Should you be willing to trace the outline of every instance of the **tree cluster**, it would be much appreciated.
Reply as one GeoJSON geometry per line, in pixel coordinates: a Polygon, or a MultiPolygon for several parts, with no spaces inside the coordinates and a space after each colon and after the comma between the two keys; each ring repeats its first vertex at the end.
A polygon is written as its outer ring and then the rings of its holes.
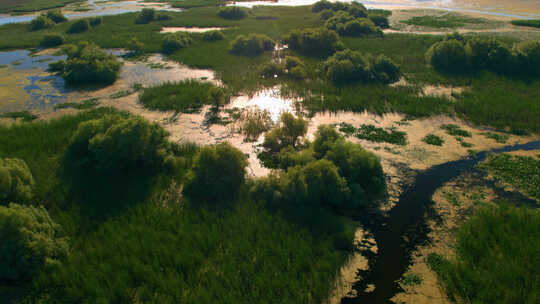
{"type": "Polygon", "coordinates": [[[383,55],[380,55],[376,57],[349,50],[346,50],[337,52],[326,60],[323,64],[323,68],[328,78],[335,84],[342,84],[358,82],[368,82],[391,83],[398,81],[401,75],[399,67],[392,61],[383,55]]]}
{"type": "Polygon", "coordinates": [[[30,22],[30,29],[31,31],[35,31],[47,28],[53,27],[55,24],[67,21],[67,18],[62,14],[60,10],[50,10],[49,12],[43,13],[34,19],[30,22]]]}
{"type": "Polygon", "coordinates": [[[69,58],[56,62],[49,65],[49,69],[60,73],[67,83],[71,85],[98,84],[110,84],[115,81],[120,70],[121,64],[114,55],[108,53],[92,43],[85,42],[81,42],[76,45],[66,45],[63,49],[69,58]]]}
{"type": "Polygon", "coordinates": [[[166,34],[162,41],[162,51],[167,54],[173,53],[181,49],[188,47],[192,42],[192,38],[186,33],[176,33],[172,34],[166,34]]]}
{"type": "Polygon", "coordinates": [[[274,47],[274,41],[265,35],[259,34],[250,34],[246,36],[242,35],[237,36],[232,42],[230,50],[233,54],[247,56],[256,56],[261,54],[266,51],[272,50],[274,47]]]}
{"type": "Polygon", "coordinates": [[[320,28],[318,29],[298,29],[292,31],[284,37],[284,41],[290,49],[297,51],[306,55],[315,56],[327,56],[332,54],[336,51],[344,48],[336,32],[325,28],[320,28]]]}
{"type": "Polygon", "coordinates": [[[338,11],[326,20],[325,25],[327,29],[335,31],[339,34],[345,36],[359,37],[371,34],[382,34],[381,30],[379,29],[371,19],[364,17],[356,17],[352,15],[345,11],[338,11]]]}
{"type": "Polygon", "coordinates": [[[27,202],[31,199],[34,186],[34,180],[29,168],[23,160],[14,158],[5,158],[0,160],[0,203],[16,202],[21,203],[27,202]]]}
{"type": "Polygon", "coordinates": [[[443,40],[432,45],[426,54],[427,60],[435,69],[451,73],[462,73],[477,70],[488,70],[500,73],[514,74],[526,76],[540,76],[540,42],[532,41],[524,41],[516,43],[511,47],[504,43],[493,38],[484,38],[480,37],[470,38],[465,38],[459,34],[447,35],[443,40]]]}
{"type": "Polygon", "coordinates": [[[226,19],[237,20],[245,18],[248,16],[248,11],[247,9],[235,6],[225,6],[227,7],[220,8],[218,12],[218,16],[219,16],[226,19]]]}

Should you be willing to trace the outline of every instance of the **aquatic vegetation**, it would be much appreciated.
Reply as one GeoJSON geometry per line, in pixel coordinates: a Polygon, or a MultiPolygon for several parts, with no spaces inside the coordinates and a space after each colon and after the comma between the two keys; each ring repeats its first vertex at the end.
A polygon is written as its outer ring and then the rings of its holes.
{"type": "Polygon", "coordinates": [[[54,107],[55,110],[58,109],[72,108],[80,110],[90,109],[95,107],[100,104],[99,103],[99,99],[97,98],[91,98],[93,99],[88,99],[84,100],[79,103],[71,102],[67,102],[56,104],[54,107]]]}
{"type": "Polygon", "coordinates": [[[12,203],[7,206],[0,206],[0,237],[3,241],[3,245],[0,249],[0,255],[3,261],[0,265],[0,280],[11,283],[28,281],[35,277],[42,269],[60,264],[63,259],[67,256],[69,247],[67,238],[61,236],[59,227],[50,217],[48,213],[43,207],[25,206],[12,203]]]}
{"type": "Polygon", "coordinates": [[[428,134],[421,140],[424,142],[431,145],[440,146],[444,143],[444,140],[440,137],[434,134],[428,134]]]}
{"type": "Polygon", "coordinates": [[[152,87],[144,88],[142,93],[139,97],[139,101],[143,104],[144,107],[152,110],[171,111],[182,112],[186,113],[198,111],[204,104],[211,104],[212,101],[209,92],[214,85],[208,82],[202,82],[192,79],[174,83],[166,83],[152,87]]]}
{"type": "Polygon", "coordinates": [[[533,198],[540,199],[540,175],[537,173],[540,172],[540,159],[532,157],[517,156],[513,156],[506,154],[493,154],[488,157],[487,160],[478,165],[479,168],[486,171],[498,182],[510,185],[517,189],[524,191],[533,198]]]}
{"type": "Polygon", "coordinates": [[[241,123],[240,132],[247,137],[244,139],[247,141],[255,141],[263,133],[269,130],[273,124],[273,122],[269,112],[267,111],[258,111],[246,110],[242,112],[240,119],[241,123]]]}
{"type": "Polygon", "coordinates": [[[162,51],[167,54],[170,54],[187,47],[191,44],[192,40],[192,39],[188,34],[184,33],[177,33],[173,34],[166,34],[162,41],[162,51]]]}
{"type": "Polygon", "coordinates": [[[536,210],[524,207],[503,206],[486,206],[482,208],[457,230],[456,238],[455,258],[447,258],[434,254],[430,254],[427,259],[428,264],[438,275],[448,295],[455,300],[466,299],[480,303],[526,303],[531,300],[538,298],[538,291],[535,287],[536,271],[540,266],[539,261],[536,257],[540,244],[536,241],[540,236],[537,228],[540,223],[540,215],[536,210]]]}

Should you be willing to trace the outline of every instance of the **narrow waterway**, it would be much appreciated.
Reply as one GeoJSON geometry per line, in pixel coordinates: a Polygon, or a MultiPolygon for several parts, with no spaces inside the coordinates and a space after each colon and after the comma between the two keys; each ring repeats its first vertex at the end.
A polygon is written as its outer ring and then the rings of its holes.
{"type": "Polygon", "coordinates": [[[418,174],[414,183],[403,192],[397,204],[389,213],[387,217],[372,217],[371,221],[367,221],[366,226],[373,234],[379,249],[378,254],[371,259],[369,271],[359,272],[361,279],[353,286],[357,292],[357,296],[353,298],[344,298],[341,303],[359,303],[382,304],[391,303],[390,299],[401,290],[397,282],[410,265],[410,254],[418,246],[426,242],[429,229],[426,222],[431,210],[433,193],[445,183],[468,171],[474,170],[475,165],[485,159],[490,152],[500,153],[521,150],[533,150],[540,149],[540,141],[534,141],[528,143],[504,147],[479,153],[475,156],[450,162],[435,166],[418,174]],[[367,285],[374,285],[375,289],[366,290],[367,285]]]}

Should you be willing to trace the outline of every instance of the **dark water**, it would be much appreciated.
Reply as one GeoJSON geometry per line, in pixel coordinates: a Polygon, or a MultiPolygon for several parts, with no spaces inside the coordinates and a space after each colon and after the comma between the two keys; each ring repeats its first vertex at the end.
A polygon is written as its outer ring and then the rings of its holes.
{"type": "MultiPolygon", "coordinates": [[[[432,204],[431,198],[434,192],[445,183],[466,172],[473,171],[476,164],[486,158],[489,152],[482,152],[473,157],[442,164],[431,168],[419,174],[412,185],[403,192],[397,205],[391,210],[386,218],[372,218],[371,223],[368,222],[367,227],[374,235],[380,252],[370,260],[370,271],[359,274],[363,279],[353,286],[358,293],[358,297],[342,299],[342,303],[367,303],[371,304],[384,303],[390,303],[390,299],[401,290],[397,282],[410,265],[410,254],[418,246],[426,242],[429,231],[426,220],[430,213],[432,204]],[[363,292],[367,284],[375,284],[375,290],[369,293],[363,292]]],[[[540,149],[540,141],[535,141],[527,144],[508,146],[490,151],[492,152],[507,152],[519,150],[531,150],[540,149]]]]}

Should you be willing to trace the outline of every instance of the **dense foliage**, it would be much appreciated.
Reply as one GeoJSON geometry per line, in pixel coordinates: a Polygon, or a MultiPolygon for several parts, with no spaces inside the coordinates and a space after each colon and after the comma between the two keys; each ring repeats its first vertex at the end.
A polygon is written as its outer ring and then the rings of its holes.
{"type": "Polygon", "coordinates": [[[146,170],[155,170],[163,166],[167,144],[167,133],[159,125],[150,123],[139,117],[131,117],[127,118],[119,115],[107,115],[102,118],[81,123],[71,139],[71,143],[67,151],[66,158],[69,167],[75,172],[81,172],[106,176],[111,175],[120,175],[131,171],[146,170]]]}
{"type": "Polygon", "coordinates": [[[60,10],[50,10],[44,15],[46,16],[50,19],[56,23],[59,23],[67,21],[67,18],[62,14],[60,10]]]}
{"type": "Polygon", "coordinates": [[[437,255],[428,256],[428,262],[432,269],[438,273],[448,294],[458,302],[507,304],[512,303],[536,303],[540,297],[540,292],[538,288],[538,270],[540,266],[540,259],[538,259],[540,231],[538,228],[540,224],[540,213],[535,210],[524,207],[520,208],[505,206],[486,206],[464,224],[457,232],[456,257],[449,260],[437,255]]]}
{"type": "Polygon", "coordinates": [[[220,8],[218,12],[218,16],[227,19],[237,20],[245,18],[248,16],[248,11],[247,9],[236,6],[225,6],[227,7],[220,8]]]}
{"type": "Polygon", "coordinates": [[[335,31],[341,35],[348,36],[358,37],[366,35],[371,34],[377,33],[382,34],[379,28],[370,19],[362,17],[360,18],[355,17],[348,13],[343,11],[340,11],[336,13],[325,22],[325,25],[327,29],[335,31]]]}
{"type": "Polygon", "coordinates": [[[529,20],[525,19],[523,20],[512,20],[511,22],[513,25],[530,27],[539,28],[540,28],[540,20],[529,20]]]}
{"type": "Polygon", "coordinates": [[[369,82],[392,83],[398,81],[401,75],[399,67],[389,59],[383,55],[376,57],[369,55],[365,55],[359,52],[347,50],[337,52],[324,63],[323,67],[327,77],[335,84],[341,84],[357,82],[369,82]]]}
{"type": "Polygon", "coordinates": [[[246,168],[248,164],[245,155],[240,151],[228,143],[220,143],[214,146],[203,147],[195,157],[193,161],[193,165],[187,176],[183,191],[184,195],[193,200],[198,201],[211,202],[226,201],[235,198],[244,182],[245,178],[246,168]]]}
{"type": "Polygon", "coordinates": [[[343,49],[343,44],[340,42],[339,37],[336,32],[326,29],[322,29],[302,29],[294,30],[285,36],[284,43],[288,44],[289,48],[304,54],[312,56],[328,56],[335,52],[335,51],[343,49]]]}
{"type": "Polygon", "coordinates": [[[279,173],[260,180],[253,187],[254,195],[270,201],[284,201],[296,204],[306,204],[314,206],[326,206],[338,210],[356,209],[375,206],[380,198],[385,197],[386,187],[382,167],[378,158],[373,154],[363,149],[358,145],[346,141],[333,127],[324,125],[318,127],[314,143],[308,143],[293,145],[301,135],[305,134],[303,120],[292,117],[288,124],[296,128],[284,128],[285,122],[266,134],[263,146],[264,150],[259,156],[265,165],[284,169],[279,173]]]}
{"type": "Polygon", "coordinates": [[[89,22],[92,27],[100,25],[102,22],[103,21],[101,17],[97,16],[99,17],[94,17],[89,19],[89,22]]]}
{"type": "Polygon", "coordinates": [[[66,45],[64,49],[68,57],[65,61],[60,61],[50,65],[51,69],[60,73],[69,85],[94,84],[110,84],[115,81],[120,70],[121,64],[114,55],[106,52],[93,43],[82,42],[77,45],[66,45]]]}
{"type": "Polygon", "coordinates": [[[7,158],[1,159],[0,157],[0,204],[12,202],[22,203],[27,202],[32,198],[34,185],[34,179],[27,164],[23,160],[15,158],[7,158]]]}
{"type": "Polygon", "coordinates": [[[71,25],[67,31],[67,33],[75,34],[76,33],[81,33],[86,31],[90,28],[90,24],[88,20],[89,19],[80,19],[71,24],[71,25]]]}
{"type": "Polygon", "coordinates": [[[209,82],[203,82],[192,79],[174,83],[166,83],[144,89],[142,94],[140,95],[139,100],[143,105],[145,107],[152,110],[173,111],[185,113],[189,113],[197,111],[205,104],[213,104],[214,101],[210,93],[215,86],[209,82]]]}
{"type": "Polygon", "coordinates": [[[162,41],[162,51],[167,54],[170,54],[187,47],[191,44],[192,40],[190,36],[188,34],[182,33],[177,33],[173,34],[166,34],[162,41]]]}
{"type": "Polygon", "coordinates": [[[333,2],[322,0],[317,2],[312,5],[312,12],[318,13],[326,10],[336,12],[346,12],[352,16],[356,18],[368,17],[368,11],[362,3],[356,2],[346,3],[337,1],[333,2]]]}
{"type": "Polygon", "coordinates": [[[68,254],[68,243],[66,238],[60,236],[59,226],[53,222],[48,213],[43,207],[25,206],[11,203],[8,207],[0,206],[0,238],[2,241],[2,246],[0,246],[0,281],[5,282],[9,282],[24,281],[32,279],[39,271],[46,267],[57,265],[68,254]]]}
{"type": "Polygon", "coordinates": [[[476,71],[485,69],[501,73],[515,74],[525,76],[536,76],[540,75],[540,42],[534,41],[524,41],[514,44],[512,48],[500,41],[493,38],[470,38],[466,39],[459,35],[455,34],[445,37],[445,39],[432,45],[426,54],[427,61],[436,69],[447,72],[456,73],[461,73],[471,71],[476,71]]]}
{"type": "Polygon", "coordinates": [[[224,36],[224,35],[221,31],[217,30],[212,30],[214,31],[208,31],[204,33],[203,32],[202,38],[203,40],[208,41],[212,41],[223,40],[224,36]]]}
{"type": "Polygon", "coordinates": [[[48,34],[46,35],[45,35],[40,43],[41,46],[46,47],[52,47],[61,45],[64,43],[65,39],[62,35],[58,34],[48,34]]]}
{"type": "Polygon", "coordinates": [[[55,22],[46,16],[40,15],[32,20],[30,23],[30,29],[31,31],[35,31],[39,30],[53,27],[55,24],[55,22]]]}
{"type": "Polygon", "coordinates": [[[135,21],[136,24],[147,24],[151,22],[155,19],[156,15],[156,11],[154,9],[148,8],[144,8],[138,15],[135,21]]]}
{"type": "Polygon", "coordinates": [[[256,56],[266,51],[272,50],[274,46],[274,41],[268,37],[264,35],[254,34],[250,34],[246,36],[242,35],[237,36],[231,43],[231,51],[233,54],[247,56],[256,56]]]}

